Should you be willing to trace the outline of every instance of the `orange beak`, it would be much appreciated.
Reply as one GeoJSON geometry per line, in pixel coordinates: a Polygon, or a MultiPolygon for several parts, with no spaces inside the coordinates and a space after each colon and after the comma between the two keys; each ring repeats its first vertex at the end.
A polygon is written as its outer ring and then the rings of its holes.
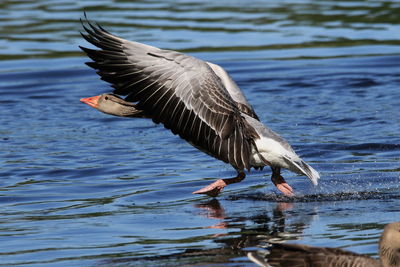
{"type": "Polygon", "coordinates": [[[98,108],[98,103],[100,96],[99,94],[98,96],[96,96],[85,98],[81,98],[80,101],[88,105],[93,107],[94,108],[98,108]]]}

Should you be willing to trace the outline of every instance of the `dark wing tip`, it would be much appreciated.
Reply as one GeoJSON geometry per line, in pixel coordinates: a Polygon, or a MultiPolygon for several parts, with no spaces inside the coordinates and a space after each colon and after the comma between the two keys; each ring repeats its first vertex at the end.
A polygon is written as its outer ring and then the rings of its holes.
{"type": "MultiPolygon", "coordinates": [[[[84,10],[84,19],[80,18],[80,21],[83,28],[87,34],[91,36],[97,38],[101,36],[105,33],[109,33],[108,34],[110,33],[107,31],[101,26],[96,22],[91,22],[88,18],[86,13],[84,10]]],[[[82,32],[81,34],[83,35],[82,32]]]]}

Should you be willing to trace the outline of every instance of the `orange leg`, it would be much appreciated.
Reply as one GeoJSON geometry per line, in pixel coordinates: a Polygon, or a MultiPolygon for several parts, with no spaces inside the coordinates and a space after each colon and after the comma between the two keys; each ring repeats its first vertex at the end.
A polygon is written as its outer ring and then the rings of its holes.
{"type": "Polygon", "coordinates": [[[214,197],[218,196],[218,195],[228,184],[237,183],[243,180],[246,176],[244,172],[239,172],[237,176],[233,178],[221,179],[220,179],[201,189],[194,192],[192,193],[195,194],[206,194],[209,196],[214,197]]]}
{"type": "Polygon", "coordinates": [[[294,196],[294,191],[291,187],[280,174],[280,168],[278,167],[271,167],[272,171],[271,181],[272,179],[272,181],[279,191],[280,191],[286,196],[294,196]]]}

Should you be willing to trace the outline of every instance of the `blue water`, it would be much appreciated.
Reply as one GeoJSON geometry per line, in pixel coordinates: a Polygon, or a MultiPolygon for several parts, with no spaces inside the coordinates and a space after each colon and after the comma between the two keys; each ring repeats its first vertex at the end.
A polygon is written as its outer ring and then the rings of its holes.
{"type": "Polygon", "coordinates": [[[137,1],[75,1],[7,1],[0,4],[0,163],[0,266],[175,266],[179,265],[220,266],[255,266],[246,256],[246,252],[258,249],[269,240],[286,240],[293,243],[337,247],[376,256],[378,240],[384,224],[400,220],[400,38],[399,3],[395,1],[253,1],[243,8],[243,1],[137,1]],[[83,9],[94,20],[121,37],[187,53],[223,66],[241,87],[262,121],[286,138],[303,158],[321,173],[320,185],[314,188],[306,178],[286,171],[282,174],[297,193],[293,200],[281,196],[270,181],[270,170],[252,171],[242,183],[230,185],[216,200],[190,193],[217,179],[235,176],[235,172],[231,167],[198,151],[162,127],[148,120],[111,117],[80,103],[78,99],[112,91],[84,62],[88,60],[77,45],[88,46],[79,34],[83,9]]]}

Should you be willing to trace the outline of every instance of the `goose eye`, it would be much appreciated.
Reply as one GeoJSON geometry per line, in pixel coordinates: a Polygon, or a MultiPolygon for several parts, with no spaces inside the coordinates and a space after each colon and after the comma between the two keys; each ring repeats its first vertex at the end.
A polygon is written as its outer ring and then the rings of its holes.
{"type": "Polygon", "coordinates": [[[105,100],[108,100],[109,99],[108,96],[105,96],[105,100]]]}

